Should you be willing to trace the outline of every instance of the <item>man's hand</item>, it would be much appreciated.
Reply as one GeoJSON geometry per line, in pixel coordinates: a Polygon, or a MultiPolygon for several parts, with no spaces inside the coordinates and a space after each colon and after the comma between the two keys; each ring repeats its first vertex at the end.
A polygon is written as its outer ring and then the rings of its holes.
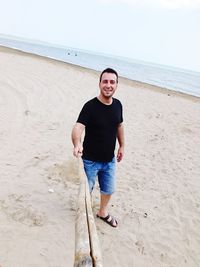
{"type": "Polygon", "coordinates": [[[74,147],[73,154],[75,157],[79,157],[82,156],[83,148],[81,144],[77,145],[79,146],[74,147]]]}
{"type": "Polygon", "coordinates": [[[72,130],[72,135],[71,133],[72,141],[72,142],[74,146],[73,154],[75,157],[79,157],[82,156],[83,148],[81,140],[81,136],[85,128],[85,126],[84,125],[80,123],[76,123],[72,130]]]}
{"type": "Polygon", "coordinates": [[[118,141],[119,145],[119,147],[117,155],[117,160],[119,163],[122,159],[124,155],[124,128],[122,123],[118,125],[117,134],[118,141]]]}
{"type": "Polygon", "coordinates": [[[117,161],[119,162],[123,159],[124,153],[124,149],[125,148],[121,147],[118,149],[117,156],[117,161]]]}

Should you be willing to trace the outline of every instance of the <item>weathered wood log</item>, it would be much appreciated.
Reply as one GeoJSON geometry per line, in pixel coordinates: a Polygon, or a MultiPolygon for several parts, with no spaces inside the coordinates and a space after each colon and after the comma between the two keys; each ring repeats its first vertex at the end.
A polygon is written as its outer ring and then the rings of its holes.
{"type": "Polygon", "coordinates": [[[102,267],[102,262],[101,255],[97,233],[91,205],[91,199],[89,190],[88,183],[86,176],[83,170],[83,164],[81,159],[79,159],[79,172],[80,184],[78,200],[77,206],[77,210],[75,230],[75,256],[74,267],[102,267]]]}
{"type": "Polygon", "coordinates": [[[102,260],[100,248],[99,241],[98,237],[95,223],[92,211],[91,201],[91,197],[89,191],[88,182],[86,185],[86,203],[88,218],[88,224],[90,240],[91,251],[91,255],[93,260],[93,263],[95,267],[102,267],[102,260]]]}
{"type": "Polygon", "coordinates": [[[92,259],[90,255],[90,242],[88,233],[88,229],[87,216],[85,206],[85,186],[83,182],[84,181],[81,181],[79,191],[78,201],[77,206],[77,210],[75,226],[75,258],[74,267],[84,267],[82,266],[88,267],[92,267],[93,265],[92,259]]]}

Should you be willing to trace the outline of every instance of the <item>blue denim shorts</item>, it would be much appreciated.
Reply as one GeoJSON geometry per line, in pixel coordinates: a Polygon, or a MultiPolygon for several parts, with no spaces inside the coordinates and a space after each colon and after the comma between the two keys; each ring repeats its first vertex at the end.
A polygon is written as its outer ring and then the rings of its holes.
{"type": "Polygon", "coordinates": [[[116,181],[115,176],[115,158],[113,158],[112,161],[104,163],[105,162],[97,162],[84,159],[83,160],[84,167],[86,175],[88,179],[90,193],[93,189],[95,184],[96,177],[98,177],[98,180],[101,194],[103,194],[110,195],[114,193],[115,189],[115,185],[116,181]]]}

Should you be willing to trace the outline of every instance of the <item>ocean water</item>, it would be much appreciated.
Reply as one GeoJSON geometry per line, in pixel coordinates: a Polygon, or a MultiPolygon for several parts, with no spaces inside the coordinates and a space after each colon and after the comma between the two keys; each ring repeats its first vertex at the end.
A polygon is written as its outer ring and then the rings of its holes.
{"type": "Polygon", "coordinates": [[[166,66],[125,58],[100,54],[95,54],[88,51],[55,45],[12,37],[0,35],[0,45],[26,52],[43,56],[54,59],[84,67],[96,70],[101,71],[105,68],[110,67],[116,69],[120,76],[133,80],[143,82],[148,84],[155,85],[172,90],[200,97],[200,72],[196,72],[188,70],[166,66]]]}

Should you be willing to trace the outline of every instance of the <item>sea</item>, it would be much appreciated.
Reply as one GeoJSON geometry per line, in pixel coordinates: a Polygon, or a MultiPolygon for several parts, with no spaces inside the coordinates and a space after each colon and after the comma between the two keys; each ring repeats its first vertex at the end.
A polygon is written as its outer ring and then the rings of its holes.
{"type": "Polygon", "coordinates": [[[114,68],[120,76],[136,81],[158,86],[162,88],[166,88],[175,91],[184,93],[195,96],[200,97],[200,72],[193,71],[179,68],[151,63],[127,58],[88,51],[59,45],[51,44],[39,41],[24,39],[17,37],[8,36],[4,35],[0,35],[0,46],[8,47],[14,49],[42,56],[49,58],[95,70],[100,71],[108,67],[114,68]]]}

